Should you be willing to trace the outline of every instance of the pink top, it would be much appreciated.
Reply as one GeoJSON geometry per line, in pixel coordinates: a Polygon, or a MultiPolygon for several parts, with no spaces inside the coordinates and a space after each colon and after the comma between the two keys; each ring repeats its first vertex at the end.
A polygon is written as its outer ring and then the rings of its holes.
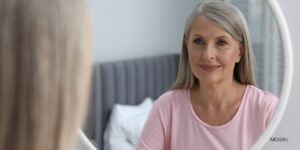
{"type": "Polygon", "coordinates": [[[212,126],[204,122],[199,118],[197,116],[192,107],[189,90],[174,90],[164,93],[154,104],[144,128],[137,146],[137,150],[247,150],[253,145],[266,128],[275,109],[277,104],[278,98],[271,93],[260,90],[254,86],[248,85],[242,99],[241,105],[233,118],[225,124],[220,126],[212,126]]]}

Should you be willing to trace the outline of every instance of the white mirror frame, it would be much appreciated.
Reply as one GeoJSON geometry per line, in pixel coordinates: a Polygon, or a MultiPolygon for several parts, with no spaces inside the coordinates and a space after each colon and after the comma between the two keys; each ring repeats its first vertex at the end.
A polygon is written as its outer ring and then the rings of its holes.
{"type": "MultiPolygon", "coordinates": [[[[85,147],[86,149],[84,150],[97,150],[97,149],[91,142],[81,129],[79,129],[78,132],[78,138],[79,142],[77,144],[82,144],[84,148],[85,147]]],[[[74,148],[77,150],[80,150],[78,149],[74,148]]],[[[76,146],[76,142],[75,145],[76,146]]]]}
{"type": "Polygon", "coordinates": [[[284,54],[284,72],[283,85],[279,102],[275,113],[274,114],[269,126],[264,132],[257,142],[252,146],[251,150],[259,150],[263,148],[263,147],[266,143],[271,137],[275,130],[278,126],[280,121],[282,118],[286,108],[289,98],[291,89],[293,73],[293,54],[291,38],[287,23],[284,16],[282,11],[277,1],[278,0],[267,0],[268,3],[274,15],[278,25],[282,40],[283,44],[284,54]]]}

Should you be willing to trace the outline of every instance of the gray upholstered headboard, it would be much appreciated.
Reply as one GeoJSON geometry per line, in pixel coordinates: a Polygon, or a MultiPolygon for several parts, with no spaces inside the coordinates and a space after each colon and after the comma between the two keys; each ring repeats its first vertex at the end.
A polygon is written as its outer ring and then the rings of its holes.
{"type": "Polygon", "coordinates": [[[179,54],[171,54],[169,55],[165,55],[153,57],[121,61],[95,64],[92,88],[92,93],[88,117],[85,129],[84,131],[90,139],[95,141],[95,143],[99,150],[103,149],[103,133],[108,122],[110,111],[115,103],[125,104],[136,104],[142,101],[144,98],[149,97],[155,99],[164,92],[168,90],[175,80],[177,76],[178,65],[179,61],[179,54]]]}

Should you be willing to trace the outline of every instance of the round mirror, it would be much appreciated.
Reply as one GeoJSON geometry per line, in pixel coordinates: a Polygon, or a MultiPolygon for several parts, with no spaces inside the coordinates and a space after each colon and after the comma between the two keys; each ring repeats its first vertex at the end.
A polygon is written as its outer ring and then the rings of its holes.
{"type": "MultiPolygon", "coordinates": [[[[87,0],[91,10],[96,30],[96,57],[96,65],[117,62],[121,60],[125,60],[164,54],[175,53],[179,53],[181,49],[181,42],[186,18],[199,1],[198,0],[184,1],[173,1],[163,2],[158,0],[150,1],[136,1],[130,0],[123,2],[119,2],[111,1],[101,2],[94,0],[87,0]]],[[[286,107],[291,86],[292,72],[292,53],[291,40],[285,19],[276,0],[224,0],[231,2],[241,10],[247,20],[250,30],[252,38],[252,42],[255,58],[255,74],[257,82],[257,87],[264,90],[272,93],[280,98],[276,111],[270,124],[263,134],[251,149],[261,149],[264,144],[268,141],[276,128],[283,114],[286,107]]],[[[113,75],[106,75],[116,68],[108,69],[114,65],[108,64],[104,73],[96,69],[95,78],[90,111],[88,118],[88,122],[84,131],[93,144],[100,149],[104,149],[104,132],[108,127],[108,122],[110,118],[112,106],[117,103],[130,105],[135,104],[130,96],[130,100],[118,101],[125,96],[115,95],[114,91],[109,91],[106,84],[105,89],[100,87],[117,77],[113,75]],[[103,79],[103,76],[108,77],[112,77],[103,79]],[[103,94],[106,99],[103,99],[103,94]]],[[[135,76],[127,78],[127,80],[135,79],[135,76]]],[[[127,87],[122,88],[114,87],[119,91],[127,87]]],[[[120,68],[121,64],[116,66],[120,68]]],[[[107,85],[113,86],[118,84],[111,85],[107,85]]]]}
{"type": "Polygon", "coordinates": [[[277,22],[281,37],[282,41],[282,45],[284,52],[281,56],[283,57],[284,61],[283,83],[281,87],[280,100],[278,104],[277,109],[269,126],[263,134],[252,148],[254,150],[262,149],[264,145],[270,138],[272,134],[275,130],[279,123],[283,115],[288,102],[289,97],[291,88],[293,63],[292,48],[291,38],[287,23],[280,7],[277,1],[278,0],[269,0],[267,1],[272,11],[277,22]]]}

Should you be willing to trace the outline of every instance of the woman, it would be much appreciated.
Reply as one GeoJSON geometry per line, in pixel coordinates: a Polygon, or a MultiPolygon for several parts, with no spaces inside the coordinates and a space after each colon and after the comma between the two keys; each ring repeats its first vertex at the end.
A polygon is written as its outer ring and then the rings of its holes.
{"type": "Polygon", "coordinates": [[[162,95],[155,103],[141,135],[137,149],[158,150],[180,150],[184,149],[191,150],[244,150],[249,149],[256,141],[266,128],[275,109],[278,98],[272,94],[261,90],[255,87],[255,82],[253,70],[253,55],[248,28],[245,20],[242,14],[236,7],[229,3],[213,1],[215,2],[204,2],[197,6],[189,18],[186,24],[179,67],[179,71],[177,79],[171,90],[162,95]]]}
{"type": "Polygon", "coordinates": [[[67,150],[73,148],[73,142],[77,136],[78,130],[82,123],[88,100],[92,62],[91,57],[90,44],[90,22],[88,18],[87,11],[83,0],[1,0],[0,5],[0,112],[0,150],[67,150]]]}

